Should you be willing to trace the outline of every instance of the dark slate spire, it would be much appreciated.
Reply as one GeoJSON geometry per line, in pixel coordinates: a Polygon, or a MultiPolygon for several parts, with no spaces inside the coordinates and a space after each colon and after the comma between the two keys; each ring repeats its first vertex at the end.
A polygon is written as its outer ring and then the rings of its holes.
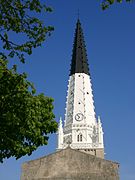
{"type": "Polygon", "coordinates": [[[84,39],[83,32],[81,26],[80,20],[78,19],[77,21],[75,33],[74,43],[73,47],[73,51],[71,65],[70,75],[77,73],[84,73],[89,75],[90,74],[89,71],[87,56],[86,51],[84,39]]]}

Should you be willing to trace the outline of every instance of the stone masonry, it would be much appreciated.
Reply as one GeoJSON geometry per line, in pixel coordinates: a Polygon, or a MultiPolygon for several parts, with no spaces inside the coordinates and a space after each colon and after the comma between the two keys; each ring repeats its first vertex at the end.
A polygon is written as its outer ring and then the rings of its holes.
{"type": "Polygon", "coordinates": [[[27,162],[22,165],[22,173],[21,180],[119,180],[119,175],[118,173],[119,165],[118,163],[99,158],[96,157],[87,153],[72,149],[69,147],[67,148],[56,152],[47,156],[45,156],[36,160],[31,161],[27,162]]]}

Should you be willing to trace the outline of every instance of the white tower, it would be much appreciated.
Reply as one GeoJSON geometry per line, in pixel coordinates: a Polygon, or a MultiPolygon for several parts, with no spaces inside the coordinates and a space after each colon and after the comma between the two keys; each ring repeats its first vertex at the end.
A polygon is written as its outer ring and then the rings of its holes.
{"type": "Polygon", "coordinates": [[[92,91],[92,87],[87,58],[85,44],[84,40],[83,33],[79,19],[78,20],[76,26],[74,43],[73,48],[73,53],[72,57],[70,74],[69,79],[68,89],[67,93],[66,110],[64,123],[64,127],[63,128],[62,121],[61,119],[60,122],[58,132],[58,150],[63,149],[69,146],[74,149],[77,149],[94,155],[98,157],[104,158],[104,153],[103,132],[100,117],[96,118],[94,103],[92,91]]]}

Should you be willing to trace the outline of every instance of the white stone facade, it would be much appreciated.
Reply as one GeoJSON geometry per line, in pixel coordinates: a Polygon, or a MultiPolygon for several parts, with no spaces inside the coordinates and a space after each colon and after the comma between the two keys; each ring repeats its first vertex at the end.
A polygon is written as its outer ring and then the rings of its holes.
{"type": "Polygon", "coordinates": [[[84,73],[75,73],[69,77],[69,81],[67,94],[66,109],[64,124],[63,126],[62,124],[62,120],[60,120],[60,122],[58,132],[58,149],[63,149],[70,145],[70,147],[74,149],[85,150],[104,149],[103,134],[102,126],[100,118],[96,119],[94,103],[92,91],[92,88],[90,76],[84,73]]]}

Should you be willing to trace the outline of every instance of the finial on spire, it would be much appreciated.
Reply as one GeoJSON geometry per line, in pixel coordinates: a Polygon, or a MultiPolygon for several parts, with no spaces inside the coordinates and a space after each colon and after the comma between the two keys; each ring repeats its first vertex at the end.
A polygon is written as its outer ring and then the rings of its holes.
{"type": "Polygon", "coordinates": [[[62,118],[61,116],[59,121],[60,125],[62,125],[62,118]]]}
{"type": "Polygon", "coordinates": [[[101,120],[99,115],[98,117],[98,123],[102,124],[101,123],[101,120]]]}
{"type": "Polygon", "coordinates": [[[78,8],[77,14],[78,20],[80,17],[80,13],[78,8]]]}

